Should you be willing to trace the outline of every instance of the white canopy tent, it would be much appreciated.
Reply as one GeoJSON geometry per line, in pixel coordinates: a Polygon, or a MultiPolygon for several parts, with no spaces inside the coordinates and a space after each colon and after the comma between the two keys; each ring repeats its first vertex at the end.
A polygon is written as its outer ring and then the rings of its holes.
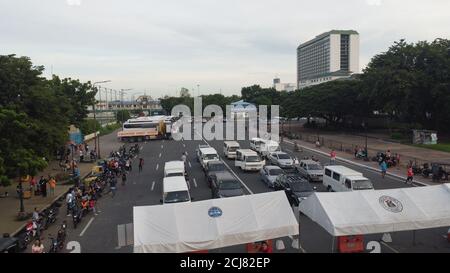
{"type": "Polygon", "coordinates": [[[257,194],[187,203],[180,203],[150,206],[134,207],[134,253],[165,253],[169,252],[176,253],[213,249],[294,235],[298,235],[298,223],[283,190],[269,193],[257,194]]]}
{"type": "Polygon", "coordinates": [[[434,186],[369,191],[363,191],[323,193],[315,193],[306,200],[302,201],[299,206],[300,211],[322,227],[329,233],[334,236],[360,235],[424,229],[450,226],[450,184],[445,184],[434,186]]]}

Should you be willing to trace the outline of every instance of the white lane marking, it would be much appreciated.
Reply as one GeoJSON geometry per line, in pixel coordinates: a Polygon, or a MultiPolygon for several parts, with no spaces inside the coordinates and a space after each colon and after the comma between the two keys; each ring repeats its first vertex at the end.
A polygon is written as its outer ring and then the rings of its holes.
{"type": "Polygon", "coordinates": [[[71,241],[67,243],[66,248],[67,250],[71,250],[70,253],[81,253],[81,246],[79,242],[75,241],[71,241]]]}
{"type": "Polygon", "coordinates": [[[143,146],[141,146],[140,148],[141,152],[143,150],[143,146]]]}
{"type": "Polygon", "coordinates": [[[156,170],[160,169],[159,168],[159,162],[156,166],[156,170]]]}
{"type": "Polygon", "coordinates": [[[190,180],[187,180],[188,188],[188,189],[192,189],[191,188],[190,180]]]}
{"type": "Polygon", "coordinates": [[[188,156],[188,152],[187,151],[185,152],[186,156],[188,156]]]}
{"type": "Polygon", "coordinates": [[[128,223],[130,224],[126,224],[126,241],[127,245],[133,245],[134,243],[134,236],[133,223],[128,223]]]}
{"type": "Polygon", "coordinates": [[[195,178],[193,178],[193,182],[195,187],[197,188],[198,186],[195,178]]]}
{"type": "Polygon", "coordinates": [[[161,158],[162,154],[161,152],[159,155],[159,158],[161,158]]]}
{"type": "Polygon", "coordinates": [[[192,167],[190,160],[189,162],[188,160],[188,164],[191,169],[192,167]]]}
{"type": "Polygon", "coordinates": [[[161,149],[163,149],[164,145],[161,145],[161,149]]]}
{"type": "Polygon", "coordinates": [[[80,234],[79,236],[82,237],[87,229],[95,218],[93,217],[92,217],[87,224],[80,234]]]}
{"type": "Polygon", "coordinates": [[[126,246],[126,236],[125,225],[122,224],[117,226],[118,238],[118,246],[121,247],[126,246]]]}
{"type": "MultiPolygon", "coordinates": [[[[226,162],[222,160],[222,161],[224,164],[229,170],[240,182],[247,190],[250,194],[255,194],[250,189],[242,180],[230,167],[226,162]]],[[[204,142],[210,146],[212,146],[197,132],[196,131],[197,135],[199,135],[201,137],[204,142]]]]}
{"type": "Polygon", "coordinates": [[[446,239],[448,238],[448,235],[442,235],[443,238],[446,239]]]}
{"type": "Polygon", "coordinates": [[[182,144],[185,149],[186,145],[183,143],[184,144],[182,144]]]}
{"type": "Polygon", "coordinates": [[[155,183],[155,181],[152,182],[151,191],[155,190],[154,189],[155,183]]]}
{"type": "Polygon", "coordinates": [[[401,253],[399,251],[393,248],[384,242],[382,241],[379,242],[388,248],[392,251],[396,253],[401,253]]]}

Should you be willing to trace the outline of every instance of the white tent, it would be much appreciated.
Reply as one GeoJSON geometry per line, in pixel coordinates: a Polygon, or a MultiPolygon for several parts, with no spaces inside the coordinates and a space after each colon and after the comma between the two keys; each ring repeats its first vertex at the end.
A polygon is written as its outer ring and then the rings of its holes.
{"type": "Polygon", "coordinates": [[[174,253],[213,249],[294,235],[298,235],[298,223],[283,190],[266,193],[186,203],[180,203],[150,206],[134,207],[134,252],[141,253],[149,253],[153,252],[164,253],[170,252],[174,253]]]}
{"type": "Polygon", "coordinates": [[[367,191],[315,193],[306,200],[302,201],[299,207],[300,211],[322,227],[333,236],[358,235],[424,229],[450,226],[450,184],[444,184],[435,186],[367,191]]]}

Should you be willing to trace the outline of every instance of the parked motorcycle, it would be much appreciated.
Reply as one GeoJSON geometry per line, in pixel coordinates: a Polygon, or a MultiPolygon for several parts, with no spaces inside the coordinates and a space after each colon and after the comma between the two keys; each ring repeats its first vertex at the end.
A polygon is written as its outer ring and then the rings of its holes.
{"type": "Polygon", "coordinates": [[[49,234],[49,238],[51,241],[51,242],[48,253],[57,253],[59,249],[58,247],[58,243],[57,239],[51,236],[51,234],[49,234]]]}

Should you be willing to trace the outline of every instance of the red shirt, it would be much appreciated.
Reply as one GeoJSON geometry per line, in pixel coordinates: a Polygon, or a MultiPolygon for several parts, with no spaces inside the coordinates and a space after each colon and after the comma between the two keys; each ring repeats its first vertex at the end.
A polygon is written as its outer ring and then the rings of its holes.
{"type": "Polygon", "coordinates": [[[412,168],[408,168],[407,172],[407,176],[409,177],[413,177],[413,172],[412,168]]]}
{"type": "Polygon", "coordinates": [[[330,157],[334,159],[335,157],[336,159],[336,152],[333,151],[330,153],[330,157]]]}

